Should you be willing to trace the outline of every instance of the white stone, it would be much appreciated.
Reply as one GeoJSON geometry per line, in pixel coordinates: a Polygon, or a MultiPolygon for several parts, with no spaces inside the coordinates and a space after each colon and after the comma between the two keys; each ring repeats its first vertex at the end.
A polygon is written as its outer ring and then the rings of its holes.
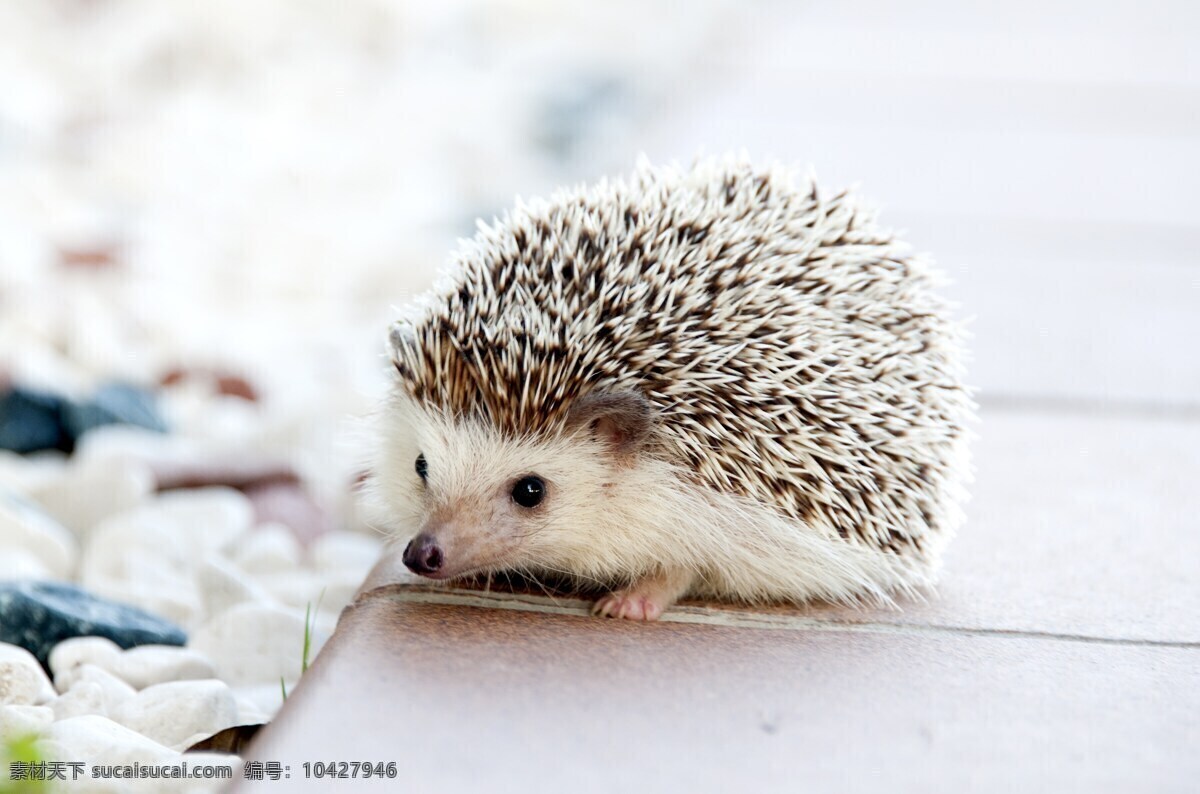
{"type": "Polygon", "coordinates": [[[255,576],[272,573],[293,571],[300,567],[302,554],[300,545],[292,531],[284,525],[274,522],[261,525],[231,546],[230,553],[232,560],[247,573],[255,576]]]}
{"type": "Polygon", "coordinates": [[[144,645],[127,650],[114,660],[113,673],[135,688],[142,689],[158,684],[177,681],[209,679],[215,677],[214,664],[201,654],[191,649],[174,646],[154,645],[144,645]]]}
{"type": "Polygon", "coordinates": [[[26,736],[40,734],[54,721],[54,713],[52,707],[41,705],[0,705],[0,737],[26,736]]]}
{"type": "Polygon", "coordinates": [[[157,684],[147,688],[122,705],[114,715],[116,721],[164,745],[181,750],[189,745],[183,744],[197,734],[207,736],[237,723],[237,708],[233,693],[224,681],[210,679],[194,681],[180,681],[157,684]]]}
{"type": "Polygon", "coordinates": [[[69,761],[84,761],[93,765],[104,765],[142,763],[171,763],[181,758],[179,754],[155,741],[108,718],[97,715],[85,715],[56,721],[44,732],[42,746],[48,760],[69,761]]]}
{"type": "Polygon", "coordinates": [[[105,691],[97,683],[77,681],[69,690],[52,701],[50,705],[54,713],[55,720],[59,720],[88,715],[110,716],[108,711],[105,691]]]}
{"type": "MultiPolygon", "coordinates": [[[[282,685],[278,678],[275,682],[235,687],[233,691],[238,703],[246,705],[255,709],[260,717],[259,724],[269,722],[277,713],[284,703],[283,692],[284,687],[289,694],[295,689],[296,680],[285,680],[282,685]]],[[[247,713],[253,713],[248,708],[247,713]]]]}
{"type": "Polygon", "coordinates": [[[125,464],[131,462],[147,464],[159,461],[188,460],[193,453],[192,445],[173,434],[165,434],[132,425],[112,424],[91,429],[80,438],[72,457],[79,465],[106,464],[125,464]]]}
{"type": "Polygon", "coordinates": [[[237,724],[246,725],[265,724],[270,720],[272,715],[262,709],[255,700],[244,695],[239,695],[235,690],[237,710],[237,724]]]}
{"type": "Polygon", "coordinates": [[[80,581],[88,588],[93,582],[114,579],[119,582],[144,575],[141,569],[146,566],[160,570],[169,577],[188,575],[196,563],[188,543],[168,525],[145,523],[127,519],[133,513],[123,513],[105,520],[93,530],[84,548],[80,565],[80,581]]]}
{"type": "Polygon", "coordinates": [[[201,565],[197,572],[197,581],[203,599],[206,614],[215,615],[243,602],[266,603],[275,603],[274,597],[240,568],[222,557],[211,554],[201,565]]]}
{"type": "Polygon", "coordinates": [[[106,562],[117,567],[116,572],[101,570],[99,564],[90,565],[86,554],[80,582],[84,588],[102,597],[132,605],[181,625],[186,631],[204,619],[203,603],[192,571],[180,568],[143,549],[132,549],[123,555],[110,555],[106,562]]]}
{"type": "Polygon", "coordinates": [[[29,651],[22,647],[0,642],[0,705],[35,705],[47,702],[54,697],[54,688],[38,661],[29,651]]]}
{"type": "Polygon", "coordinates": [[[0,559],[0,581],[15,581],[19,580],[42,581],[51,580],[55,578],[40,556],[30,550],[22,548],[5,548],[0,559]]]}
{"type": "Polygon", "coordinates": [[[213,661],[219,678],[234,686],[278,682],[281,677],[290,681],[298,678],[301,668],[305,627],[302,614],[274,606],[246,603],[234,607],[212,618],[190,636],[189,647],[203,654],[213,661]]]}
{"type": "Polygon", "coordinates": [[[26,466],[24,457],[7,449],[0,449],[0,488],[27,494],[25,476],[26,466]]]}
{"type": "Polygon", "coordinates": [[[94,529],[84,551],[80,567],[80,581],[86,587],[103,596],[128,602],[181,624],[186,630],[201,622],[205,615],[202,595],[194,572],[205,557],[250,528],[254,510],[244,495],[229,488],[203,488],[163,495],[133,510],[109,517],[94,529]]]}
{"type": "Polygon", "coordinates": [[[95,528],[85,548],[80,568],[80,580],[83,585],[107,597],[128,602],[175,621],[188,628],[202,621],[205,615],[202,595],[194,573],[203,559],[230,539],[245,532],[252,519],[252,507],[241,493],[225,488],[207,488],[163,495],[133,510],[110,517],[95,528]]]}
{"type": "Polygon", "coordinates": [[[58,477],[33,490],[31,496],[52,516],[80,537],[85,537],[96,524],[110,516],[133,508],[150,498],[155,488],[154,476],[148,466],[137,461],[107,462],[96,461],[69,467],[58,477]]]}
{"type": "Polygon", "coordinates": [[[197,548],[207,552],[217,551],[252,528],[255,515],[253,504],[244,494],[235,489],[223,486],[206,487],[168,492],[159,496],[155,507],[187,529],[192,530],[188,535],[197,543],[197,548]]]}
{"type": "Polygon", "coordinates": [[[274,573],[257,576],[256,581],[281,604],[298,609],[302,612],[307,608],[324,607],[324,592],[327,586],[327,580],[302,568],[294,571],[274,573]]]}
{"type": "Polygon", "coordinates": [[[51,703],[56,719],[62,719],[89,714],[98,714],[102,716],[111,716],[120,705],[136,695],[135,689],[106,670],[91,664],[83,664],[76,670],[71,687],[51,703]]]}
{"type": "Polygon", "coordinates": [[[6,449],[0,449],[0,489],[27,495],[33,486],[30,475],[30,468],[24,456],[6,449]]]}
{"type": "Polygon", "coordinates": [[[111,516],[96,527],[87,547],[90,553],[100,546],[108,546],[114,543],[146,547],[159,551],[162,556],[180,563],[185,567],[194,567],[206,554],[217,551],[249,530],[254,518],[253,506],[245,495],[231,488],[216,486],[167,492],[131,510],[111,516]]]}
{"type": "Polygon", "coordinates": [[[217,450],[222,448],[245,449],[247,442],[259,442],[264,429],[263,412],[259,405],[234,396],[224,395],[207,390],[197,390],[188,397],[183,390],[175,390],[170,396],[171,403],[169,411],[179,419],[174,426],[175,432],[180,436],[193,438],[207,448],[217,450]]]}
{"type": "Polygon", "coordinates": [[[77,637],[58,642],[50,652],[48,661],[58,692],[66,692],[77,679],[79,672],[84,665],[94,665],[103,669],[111,670],[115,661],[123,650],[111,640],[101,637],[77,637]]]}
{"type": "Polygon", "coordinates": [[[78,554],[78,545],[74,536],[31,501],[12,492],[0,490],[0,550],[24,550],[36,556],[55,579],[69,579],[73,574],[78,554]]]}
{"type": "Polygon", "coordinates": [[[42,485],[58,478],[66,467],[66,457],[60,453],[32,455],[21,455],[8,450],[0,450],[0,491],[6,490],[27,496],[42,485]]]}
{"type": "Polygon", "coordinates": [[[380,539],[362,534],[340,531],[333,531],[319,537],[313,544],[310,550],[310,557],[314,568],[318,571],[326,573],[333,572],[354,574],[363,579],[378,560],[384,546],[380,539]]]}
{"type": "Polygon", "coordinates": [[[111,671],[92,664],[83,664],[77,669],[74,687],[84,683],[93,683],[101,687],[104,691],[107,705],[114,706],[136,695],[137,689],[111,671]]]}
{"type": "Polygon", "coordinates": [[[164,682],[214,678],[215,672],[212,663],[201,654],[187,648],[161,645],[145,645],[123,650],[106,638],[88,637],[70,639],[58,644],[51,652],[49,660],[58,690],[65,693],[80,679],[82,671],[93,666],[105,671],[134,689],[141,689],[164,682]]]}

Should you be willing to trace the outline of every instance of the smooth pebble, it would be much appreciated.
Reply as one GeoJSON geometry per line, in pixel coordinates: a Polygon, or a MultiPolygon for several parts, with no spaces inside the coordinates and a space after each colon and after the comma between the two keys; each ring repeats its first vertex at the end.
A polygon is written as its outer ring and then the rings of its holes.
{"type": "Polygon", "coordinates": [[[293,532],[281,523],[269,522],[261,525],[238,542],[231,550],[231,559],[245,571],[254,575],[293,571],[301,566],[302,551],[300,545],[293,532]]]}
{"type": "Polygon", "coordinates": [[[229,487],[214,486],[163,493],[133,509],[110,517],[95,528],[85,554],[96,554],[103,548],[113,544],[146,548],[151,551],[159,550],[162,556],[186,567],[194,566],[205,554],[218,551],[250,529],[254,516],[253,505],[243,494],[229,487]]]}
{"type": "Polygon", "coordinates": [[[101,687],[93,683],[78,683],[65,693],[61,695],[50,704],[54,711],[55,721],[80,716],[92,715],[109,716],[106,704],[105,693],[101,687]]]}
{"type": "Polygon", "coordinates": [[[140,763],[170,763],[180,758],[178,753],[159,743],[106,717],[98,715],[84,715],[55,721],[43,735],[42,746],[48,760],[69,761],[85,761],[93,765],[108,765],[140,763]]]}
{"type": "Polygon", "coordinates": [[[13,705],[0,705],[0,736],[6,737],[36,735],[41,733],[54,721],[54,712],[51,707],[42,705],[13,705]]]}
{"type": "Polygon", "coordinates": [[[55,453],[40,453],[32,455],[22,455],[0,447],[0,491],[7,490],[26,496],[44,484],[59,478],[62,472],[67,466],[67,458],[63,455],[55,453]]]}
{"type": "MultiPolygon", "coordinates": [[[[255,708],[262,717],[261,723],[270,722],[282,706],[284,701],[282,684],[277,678],[274,682],[232,687],[237,703],[244,703],[255,708]]],[[[289,693],[293,691],[297,680],[284,680],[283,685],[289,693]]]]}
{"type": "Polygon", "coordinates": [[[307,608],[324,608],[324,593],[328,585],[328,579],[314,574],[304,569],[298,569],[294,571],[265,574],[254,577],[255,581],[259,584],[279,602],[286,606],[296,608],[302,611],[307,608]]]}
{"type": "Polygon", "coordinates": [[[28,650],[22,647],[6,643],[0,643],[0,705],[37,705],[51,700],[55,696],[54,688],[39,662],[28,650]]]}
{"type": "Polygon", "coordinates": [[[79,670],[85,665],[94,665],[111,671],[115,661],[122,653],[121,647],[107,637],[91,636],[68,638],[54,646],[48,655],[48,665],[54,677],[54,684],[61,693],[67,691],[74,682],[79,670]]]}
{"type": "Polygon", "coordinates": [[[196,575],[203,600],[206,614],[215,615],[243,602],[266,603],[275,603],[275,598],[243,570],[223,557],[216,555],[210,555],[201,564],[196,575]]]}
{"type": "Polygon", "coordinates": [[[149,467],[135,460],[117,464],[97,462],[71,466],[58,477],[33,490],[30,495],[52,516],[80,537],[85,537],[96,524],[108,517],[131,509],[150,498],[155,488],[155,479],[149,467]]]}
{"type": "Polygon", "coordinates": [[[81,716],[92,715],[109,716],[105,703],[105,694],[102,688],[95,683],[85,682],[77,682],[69,690],[53,700],[50,704],[56,721],[81,716]]]}
{"type": "Polygon", "coordinates": [[[194,681],[178,681],[152,685],[118,707],[114,717],[116,721],[163,745],[179,750],[185,749],[195,736],[202,738],[235,724],[237,720],[237,708],[234,696],[228,685],[220,680],[209,679],[194,681]]]}
{"type": "MultiPolygon", "coordinates": [[[[203,604],[192,575],[181,575],[173,579],[160,571],[148,574],[134,574],[126,578],[87,578],[83,582],[98,594],[112,600],[128,604],[154,615],[158,615],[187,630],[203,622],[204,617],[203,604]]],[[[131,555],[131,561],[139,559],[139,555],[131,555]]]]}
{"type": "Polygon", "coordinates": [[[0,490],[0,550],[24,550],[36,556],[55,579],[68,579],[73,573],[78,555],[78,544],[73,534],[62,526],[32,501],[8,490],[0,490]]]}
{"type": "Polygon", "coordinates": [[[305,627],[303,617],[295,611],[267,605],[245,603],[234,607],[212,618],[192,634],[189,646],[213,661],[219,678],[234,686],[271,682],[277,686],[280,679],[294,680],[300,676],[305,627]]]}
{"type": "Polygon", "coordinates": [[[132,425],[106,425],[92,430],[80,439],[71,459],[79,465],[87,465],[95,463],[125,463],[131,461],[149,464],[159,461],[189,460],[196,452],[196,443],[173,434],[165,434],[132,425]]]}
{"type": "Polygon", "coordinates": [[[29,550],[21,548],[5,548],[0,559],[0,581],[30,580],[35,581],[51,580],[55,578],[40,556],[29,550]]]}
{"type": "Polygon", "coordinates": [[[238,695],[235,691],[237,710],[237,724],[243,725],[266,724],[271,718],[271,714],[267,713],[255,700],[244,695],[238,695]]]}
{"type": "Polygon", "coordinates": [[[190,626],[203,618],[203,603],[193,570],[199,559],[190,542],[167,525],[124,521],[121,515],[106,520],[95,528],[81,558],[79,582],[85,587],[105,597],[126,602],[186,626],[190,626]]]}
{"type": "Polygon", "coordinates": [[[125,650],[105,638],[88,637],[68,640],[60,644],[51,651],[49,661],[59,691],[67,691],[78,677],[81,669],[93,665],[106,671],[135,689],[142,689],[153,685],[172,681],[204,679],[215,677],[214,667],[207,658],[193,650],[177,646],[157,645],[144,645],[125,650]]]}
{"type": "Polygon", "coordinates": [[[61,719],[89,714],[97,714],[110,717],[120,705],[136,695],[136,690],[127,683],[106,670],[91,664],[83,664],[76,670],[70,687],[51,703],[56,719],[61,719]]]}
{"type": "Polygon", "coordinates": [[[114,661],[112,672],[135,688],[140,689],[163,683],[178,681],[207,679],[215,677],[215,667],[206,657],[192,649],[172,646],[144,645],[122,652],[114,661]]]}
{"type": "Polygon", "coordinates": [[[384,545],[379,539],[366,535],[342,531],[334,531],[317,538],[310,549],[310,558],[315,569],[320,572],[348,572],[364,578],[379,558],[384,545]]]}

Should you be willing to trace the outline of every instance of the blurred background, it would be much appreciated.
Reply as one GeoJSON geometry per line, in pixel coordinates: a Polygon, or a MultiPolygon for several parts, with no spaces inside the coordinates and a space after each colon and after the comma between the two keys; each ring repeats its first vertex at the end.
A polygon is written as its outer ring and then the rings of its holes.
{"type": "MultiPolygon", "coordinates": [[[[641,154],[658,163],[734,151],[811,170],[828,192],[851,185],[880,209],[880,220],[938,262],[973,333],[971,376],[982,404],[974,497],[936,597],[898,613],[833,617],[886,623],[877,652],[825,631],[827,654],[803,657],[813,699],[787,725],[821,769],[872,772],[854,735],[924,781],[954,765],[965,782],[1029,774],[1033,791],[1136,770],[1127,789],[1161,790],[1196,741],[1194,651],[1199,642],[1200,366],[1200,6],[1194,0],[822,1],[569,2],[545,0],[0,0],[0,601],[16,592],[44,613],[33,581],[62,582],[173,621],[161,642],[183,643],[222,708],[170,735],[147,728],[133,708],[121,722],[159,743],[155,759],[228,726],[269,721],[380,554],[380,538],[353,493],[372,442],[369,416],[391,377],[383,342],[390,319],[435,279],[457,241],[522,197],[630,171],[641,154]],[[1008,636],[1004,651],[973,634],[1008,636]]],[[[96,711],[57,669],[39,720],[67,760],[88,756],[69,719],[96,711]]],[[[13,607],[0,609],[0,641],[28,637],[13,607]]],[[[313,723],[358,746],[363,737],[320,715],[313,723]]],[[[97,634],[89,607],[70,632],[97,634]]],[[[54,637],[27,644],[45,665],[54,637]]],[[[743,688],[716,675],[696,691],[743,688]]],[[[652,747],[671,726],[618,749],[652,747]]],[[[552,752],[540,770],[581,758],[552,752]]],[[[396,734],[379,732],[389,758],[396,734]]]]}
{"type": "Polygon", "coordinates": [[[1200,367],[1191,348],[1200,335],[1200,234],[1195,187],[1200,181],[1200,9],[1182,0],[1077,3],[813,2],[564,3],[533,0],[414,2],[111,0],[0,2],[0,372],[12,381],[83,393],[106,380],[165,383],[167,419],[179,432],[211,445],[252,446],[286,453],[318,487],[340,494],[358,466],[349,420],[368,411],[386,384],[383,331],[394,310],[430,283],[455,241],[523,196],[629,171],[641,152],[658,161],[735,151],[812,168],[827,188],[855,185],[882,209],[881,218],[939,261],[976,334],[974,375],[986,409],[1019,404],[1194,416],[1200,411],[1200,367]],[[244,380],[258,400],[244,400],[216,380],[178,376],[201,370],[244,380]]]}
{"type": "MultiPolygon", "coordinates": [[[[982,407],[974,498],[935,599],[898,613],[834,614],[834,622],[873,620],[887,629],[873,637],[824,631],[784,666],[755,680],[796,707],[779,736],[756,718],[731,722],[713,759],[737,757],[730,774],[779,774],[778,756],[728,752],[728,741],[768,754],[787,746],[828,775],[857,774],[911,788],[967,790],[1026,775],[1022,790],[1112,790],[1176,790],[1197,742],[1195,652],[1200,645],[1200,490],[1200,5],[1194,1],[729,0],[568,2],[545,0],[0,0],[0,601],[32,579],[75,582],[89,594],[138,606],[179,626],[223,700],[225,710],[175,736],[134,727],[175,752],[217,729],[269,720],[308,664],[311,608],[315,655],[381,550],[353,492],[370,445],[369,415],[391,377],[383,346],[389,320],[434,279],[457,241],[522,197],[630,171],[641,153],[656,163],[735,151],[812,170],[826,191],[856,185],[888,225],[938,262],[973,332],[971,373],[982,407]]],[[[652,780],[667,775],[671,756],[650,751],[663,736],[700,736],[703,718],[677,732],[679,682],[710,706],[712,692],[745,690],[741,665],[728,681],[682,663],[670,682],[621,676],[621,691],[665,723],[587,724],[542,746],[541,772],[603,761],[596,787],[641,751],[652,780]]],[[[490,695],[442,699],[435,714],[358,733],[322,713],[296,730],[329,742],[381,741],[379,758],[420,745],[450,771],[464,726],[504,726],[494,736],[513,736],[514,711],[490,695]],[[416,724],[415,744],[395,737],[416,724]]],[[[66,680],[40,718],[68,760],[88,756],[63,718],[82,709],[66,680]]],[[[572,681],[568,697],[537,700],[532,723],[558,726],[585,688],[572,681]]],[[[383,690],[370,690],[370,706],[329,687],[326,702],[371,713],[383,690]]],[[[703,745],[676,756],[705,774],[703,745]]],[[[0,621],[10,643],[19,617],[10,605],[0,621]]],[[[496,670],[517,670],[506,638],[496,670]]],[[[89,607],[73,634],[97,633],[89,607]]],[[[529,741],[502,757],[524,763],[529,741]]],[[[51,640],[35,636],[43,665],[51,640]]]]}

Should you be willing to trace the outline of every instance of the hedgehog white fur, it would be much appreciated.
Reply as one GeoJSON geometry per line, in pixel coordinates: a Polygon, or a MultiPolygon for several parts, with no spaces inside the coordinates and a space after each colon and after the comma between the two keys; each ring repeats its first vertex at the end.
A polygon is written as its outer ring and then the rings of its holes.
{"type": "Polygon", "coordinates": [[[896,593],[912,595],[933,582],[942,548],[959,524],[969,470],[966,441],[975,406],[964,383],[960,329],[934,291],[936,276],[847,192],[823,196],[811,179],[796,190],[791,172],[727,160],[702,162],[689,170],[640,166],[630,181],[606,181],[519,206],[460,247],[449,278],[391,332],[391,356],[399,378],[388,402],[373,487],[400,538],[411,538],[403,558],[412,570],[438,580],[497,570],[556,575],[610,591],[595,605],[598,614],[651,621],[683,594],[751,602],[812,600],[889,602],[896,593]]]}

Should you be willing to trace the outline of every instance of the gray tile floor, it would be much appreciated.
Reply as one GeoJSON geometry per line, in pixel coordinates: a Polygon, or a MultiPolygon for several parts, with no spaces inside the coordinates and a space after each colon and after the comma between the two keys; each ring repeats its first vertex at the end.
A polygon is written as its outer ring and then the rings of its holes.
{"type": "Polygon", "coordinates": [[[252,748],[252,758],[282,763],[290,770],[289,790],[328,790],[329,782],[304,776],[305,759],[398,760],[401,780],[376,782],[376,787],[406,790],[735,792],[748,791],[896,792],[967,791],[1183,792],[1196,790],[1196,649],[1074,639],[907,630],[859,630],[777,625],[775,631],[747,627],[762,615],[691,608],[673,621],[650,625],[596,619],[538,599],[494,598],[491,609],[467,606],[464,598],[421,599],[421,591],[378,589],[344,616],[342,626],[274,723],[252,748]]]}

